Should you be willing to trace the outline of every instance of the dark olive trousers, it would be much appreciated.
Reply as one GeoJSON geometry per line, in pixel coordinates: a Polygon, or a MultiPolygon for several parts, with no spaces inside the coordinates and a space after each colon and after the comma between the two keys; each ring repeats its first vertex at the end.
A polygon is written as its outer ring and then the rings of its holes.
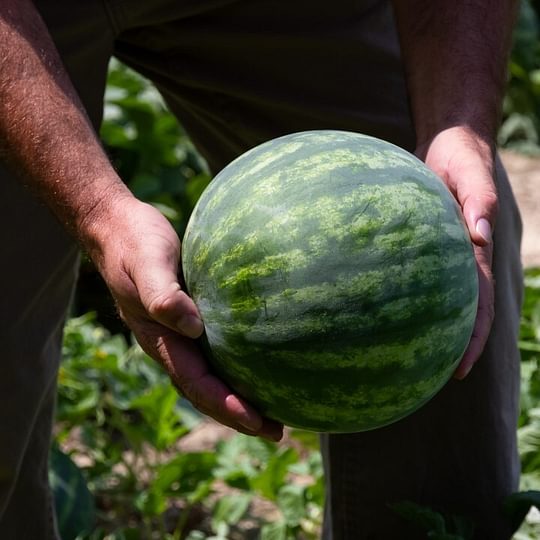
{"type": "MultiPolygon", "coordinates": [[[[114,55],[152,80],[215,172],[247,149],[263,141],[293,131],[329,128],[358,131],[386,139],[410,150],[414,149],[414,132],[409,115],[398,44],[388,3],[375,0],[330,2],[299,0],[278,3],[268,0],[34,0],[48,26],[73,81],[97,130],[100,123],[108,60],[114,55]]],[[[327,486],[326,539],[402,539],[426,537],[392,512],[391,503],[408,500],[474,519],[478,539],[509,539],[510,532],[501,512],[501,500],[517,488],[519,471],[515,436],[519,386],[519,359],[516,344],[521,294],[520,219],[504,170],[497,169],[501,209],[495,236],[496,320],[484,355],[465,382],[452,382],[426,407],[393,426],[368,433],[322,437],[327,486]]],[[[43,205],[2,169],[0,181],[0,213],[2,237],[0,408],[0,539],[5,540],[36,540],[56,538],[47,483],[47,463],[63,323],[76,278],[78,249],[43,205]]]]}

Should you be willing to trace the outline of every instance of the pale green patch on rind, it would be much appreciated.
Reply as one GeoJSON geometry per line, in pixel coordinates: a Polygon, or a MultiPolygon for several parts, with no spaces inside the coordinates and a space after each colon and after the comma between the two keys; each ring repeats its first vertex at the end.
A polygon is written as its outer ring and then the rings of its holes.
{"type": "MultiPolygon", "coordinates": [[[[340,132],[336,136],[329,132],[315,140],[334,145],[330,150],[322,145],[319,152],[306,157],[303,141],[315,136],[311,134],[300,134],[290,142],[279,139],[268,144],[268,149],[255,154],[265,163],[276,165],[263,174],[267,167],[260,168],[258,161],[245,160],[250,166],[242,168],[242,158],[234,162],[232,168],[235,174],[227,173],[228,168],[217,176],[201,199],[199,204],[209,221],[206,231],[192,231],[189,226],[186,238],[201,235],[200,243],[205,246],[198,251],[195,266],[204,265],[208,254],[224,243],[238,243],[235,239],[242,225],[252,222],[265,223],[268,230],[275,231],[284,226],[289,227],[295,219],[303,219],[306,212],[312,212],[331,226],[328,202],[338,206],[344,210],[354,202],[357,209],[374,204],[374,198],[380,203],[395,206],[384,213],[390,214],[392,210],[402,211],[401,202],[411,204],[415,198],[422,198],[418,186],[404,178],[401,183],[402,192],[388,197],[388,189],[376,194],[376,183],[380,181],[376,167],[388,163],[384,171],[386,175],[416,174],[413,182],[428,185],[431,200],[435,200],[441,190],[446,190],[440,181],[415,158],[404,151],[371,138],[340,132]],[[289,205],[288,189],[298,190],[299,185],[304,187],[299,206],[299,216],[289,205]],[[287,167],[277,167],[276,161],[269,158],[269,152],[279,156],[283,146],[286,150],[287,167]],[[332,186],[333,197],[324,197],[317,200],[310,196],[315,186],[328,194],[328,186],[332,186]],[[226,199],[234,204],[235,212],[217,212],[216,209],[226,204],[226,199]],[[355,143],[355,152],[346,147],[336,146],[336,138],[343,145],[355,143]],[[368,162],[374,167],[373,180],[365,176],[369,171],[368,162]],[[350,169],[358,169],[358,178],[351,177],[350,169]],[[348,171],[344,177],[343,170],[348,171]]],[[[387,187],[395,189],[395,184],[387,187]]]]}
{"type": "MultiPolygon", "coordinates": [[[[225,303],[227,286],[237,290],[246,279],[254,292],[265,287],[256,285],[256,281],[272,275],[285,263],[283,273],[290,267],[304,266],[305,252],[295,251],[264,259],[260,266],[254,263],[243,268],[244,276],[237,272],[231,272],[230,277],[217,284],[218,289],[214,290],[211,281],[199,292],[196,288],[194,292],[200,301],[208,294],[221,299],[213,302],[214,309],[207,313],[201,311],[206,321],[212,320],[214,311],[223,320],[234,320],[241,325],[244,320],[246,328],[253,329],[255,319],[265,323],[261,333],[266,334],[289,335],[282,329],[273,330],[268,326],[280,324],[290,329],[295,327],[288,319],[300,316],[303,326],[300,333],[313,324],[312,319],[319,320],[319,324],[325,323],[321,313],[325,311],[333,317],[334,325],[346,324],[346,319],[339,323],[340,318],[346,318],[351,307],[344,304],[344,299],[354,299],[353,309],[360,309],[367,302],[375,306],[362,322],[361,314],[354,314],[356,323],[371,326],[381,318],[394,321],[409,317],[414,318],[421,301],[427,306],[451,306],[463,297],[463,284],[460,277],[468,264],[473,272],[471,257],[447,252],[440,256],[426,255],[413,258],[404,263],[358,272],[350,271],[330,276],[325,280],[310,284],[314,276],[300,274],[298,281],[303,285],[298,288],[288,288],[289,280],[285,275],[277,287],[278,291],[262,296],[256,294],[241,295],[237,301],[234,297],[225,303]],[[443,275],[446,282],[441,291],[441,281],[443,275]]],[[[265,286],[267,290],[273,291],[276,287],[265,286]]]]}
{"type": "Polygon", "coordinates": [[[223,280],[219,284],[220,287],[234,286],[238,281],[246,281],[255,278],[260,279],[280,271],[283,267],[287,268],[294,267],[303,267],[311,262],[307,256],[307,254],[299,249],[295,249],[288,252],[275,255],[270,255],[266,257],[260,262],[245,266],[223,280]]]}
{"type": "MultiPolygon", "coordinates": [[[[193,264],[213,279],[235,267],[240,275],[245,272],[238,266],[246,264],[246,255],[271,241],[278,252],[287,251],[290,245],[297,252],[298,246],[311,247],[311,253],[304,255],[303,260],[306,265],[317,256],[316,252],[339,253],[339,243],[351,238],[360,252],[371,241],[384,252],[390,249],[399,249],[404,245],[409,245],[412,238],[418,238],[425,243],[428,237],[434,237],[438,232],[431,223],[437,223],[458,239],[459,230],[453,231],[451,225],[443,222],[445,210],[439,198],[421,190],[414,183],[404,182],[397,191],[393,186],[359,185],[352,192],[343,194],[340,198],[323,196],[307,204],[301,202],[271,216],[267,213],[256,234],[247,230],[241,242],[236,237],[245,229],[245,225],[256,219],[253,215],[260,208],[256,203],[249,214],[239,212],[235,218],[228,216],[224,225],[213,232],[211,239],[203,244],[204,248],[193,254],[193,264]],[[208,260],[208,254],[217,251],[219,245],[220,258],[208,260]],[[420,218],[430,216],[430,224],[423,223],[420,218]],[[304,225],[308,222],[312,223],[309,228],[304,225]],[[230,225],[234,218],[237,225],[230,225]]],[[[268,264],[259,256],[254,264],[259,264],[264,269],[268,264]]],[[[234,278],[227,276],[227,282],[231,282],[234,278]]],[[[461,229],[461,239],[465,237],[461,229]]]]}

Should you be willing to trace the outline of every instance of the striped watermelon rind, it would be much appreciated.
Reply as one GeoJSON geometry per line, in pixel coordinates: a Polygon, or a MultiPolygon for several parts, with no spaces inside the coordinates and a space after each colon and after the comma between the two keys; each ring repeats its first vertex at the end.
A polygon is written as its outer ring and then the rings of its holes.
{"type": "Polygon", "coordinates": [[[453,373],[469,342],[477,310],[478,282],[472,246],[458,206],[443,182],[413,155],[389,143],[355,133],[328,130],[297,133],[269,141],[243,154],[216,176],[201,197],[192,214],[183,242],[182,261],[187,288],[201,312],[205,327],[204,343],[212,366],[233,389],[254,404],[263,414],[289,425],[317,431],[338,432],[362,431],[384,426],[412,413],[439,391],[453,373]]]}

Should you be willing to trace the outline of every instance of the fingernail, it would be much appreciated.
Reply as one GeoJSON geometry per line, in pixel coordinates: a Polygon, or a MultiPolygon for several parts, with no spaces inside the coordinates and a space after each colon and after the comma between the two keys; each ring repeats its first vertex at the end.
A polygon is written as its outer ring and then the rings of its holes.
{"type": "Polygon", "coordinates": [[[203,323],[200,318],[192,315],[184,315],[180,320],[177,325],[177,326],[182,333],[188,337],[195,338],[199,337],[202,333],[204,329],[203,323]]]}
{"type": "Polygon", "coordinates": [[[482,218],[477,221],[476,228],[477,233],[487,242],[491,242],[492,237],[492,233],[490,223],[484,218],[482,218]]]}
{"type": "Polygon", "coordinates": [[[233,394],[229,394],[226,398],[225,405],[227,411],[239,424],[247,430],[257,433],[261,428],[263,423],[261,417],[251,409],[251,407],[246,404],[237,396],[233,394]]]}
{"type": "Polygon", "coordinates": [[[474,365],[470,364],[459,368],[454,374],[454,378],[458,380],[463,380],[467,377],[471,370],[473,366],[474,365]]]}

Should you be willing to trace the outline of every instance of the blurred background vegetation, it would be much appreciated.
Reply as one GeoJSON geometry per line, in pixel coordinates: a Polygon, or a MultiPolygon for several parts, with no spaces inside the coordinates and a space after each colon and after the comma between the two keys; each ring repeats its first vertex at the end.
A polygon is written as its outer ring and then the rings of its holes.
{"type": "MultiPolygon", "coordinates": [[[[201,441],[194,446],[188,443],[207,428],[209,422],[176,394],[161,371],[142,353],[118,318],[103,283],[90,261],[84,258],[72,318],[67,324],[59,385],[58,410],[50,475],[56,498],[58,519],[64,540],[81,539],[138,540],[155,539],[260,539],[265,540],[314,539],[319,537],[324,501],[322,468],[316,435],[300,431],[288,432],[284,443],[274,444],[221,430],[217,441],[201,441]]],[[[158,92],[145,80],[114,60],[110,68],[102,140],[118,172],[138,197],[160,208],[181,237],[194,203],[211,178],[206,167],[175,118],[168,112],[158,92]]],[[[527,516],[515,538],[519,540],[540,539],[540,513],[529,510],[540,502],[540,270],[528,269],[526,277],[526,298],[522,320],[520,348],[522,353],[522,410],[518,432],[523,465],[522,492],[507,501],[507,509],[517,527],[527,516]]],[[[499,146],[540,157],[540,1],[522,1],[512,52],[503,121],[499,134],[499,146]]],[[[394,508],[404,519],[416,522],[431,538],[454,540],[473,538],[473,525],[460,516],[446,516],[405,500],[394,508]]]]}

